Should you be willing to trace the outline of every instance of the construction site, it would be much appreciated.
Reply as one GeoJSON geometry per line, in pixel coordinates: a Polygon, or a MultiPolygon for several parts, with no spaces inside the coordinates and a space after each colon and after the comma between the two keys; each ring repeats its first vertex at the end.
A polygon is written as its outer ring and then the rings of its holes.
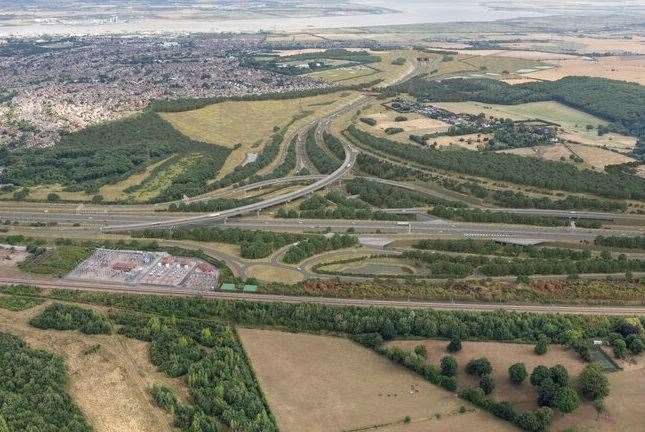
{"type": "Polygon", "coordinates": [[[94,254],[80,264],[66,276],[66,279],[89,281],[97,281],[125,285],[144,285],[156,287],[181,288],[194,291],[211,291],[217,288],[219,280],[219,270],[214,266],[200,259],[185,257],[176,257],[164,252],[154,252],[123,250],[97,249],[94,254]]]}

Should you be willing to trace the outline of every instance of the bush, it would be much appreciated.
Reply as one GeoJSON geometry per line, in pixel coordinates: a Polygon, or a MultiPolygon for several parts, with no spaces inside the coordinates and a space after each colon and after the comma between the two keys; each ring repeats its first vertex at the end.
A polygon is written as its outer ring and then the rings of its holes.
{"type": "Polygon", "coordinates": [[[539,365],[534,368],[530,376],[530,383],[534,386],[540,386],[546,379],[550,379],[551,375],[550,369],[543,365],[539,365]]]}
{"type": "Polygon", "coordinates": [[[627,336],[626,341],[627,347],[633,355],[637,355],[643,352],[645,348],[643,340],[640,336],[635,334],[630,334],[632,335],[627,336]]]}
{"type": "Polygon", "coordinates": [[[540,355],[544,355],[548,350],[548,341],[545,337],[541,337],[540,339],[535,346],[534,350],[536,354],[540,355]]]}
{"type": "Polygon", "coordinates": [[[452,353],[461,351],[462,347],[462,343],[460,338],[457,336],[453,336],[450,341],[447,347],[448,352],[452,353]]]}
{"type": "Polygon", "coordinates": [[[590,364],[583,369],[577,380],[577,387],[582,396],[589,400],[594,400],[601,399],[609,395],[609,381],[598,364],[590,364]]]}
{"type": "Polygon", "coordinates": [[[528,375],[525,365],[522,363],[516,363],[512,365],[508,369],[510,379],[513,384],[518,385],[522,383],[526,379],[528,375]]]}
{"type": "Polygon", "coordinates": [[[569,385],[569,375],[567,369],[563,365],[557,364],[549,369],[550,375],[551,378],[556,385],[563,387],[569,385]]]}
{"type": "Polygon", "coordinates": [[[441,360],[441,373],[446,376],[455,376],[457,372],[458,367],[456,359],[452,356],[444,356],[441,360]]]}
{"type": "Polygon", "coordinates": [[[555,397],[554,402],[553,400],[554,407],[564,413],[570,413],[577,409],[580,405],[580,399],[578,394],[573,388],[569,386],[564,387],[560,388],[555,397]]]}
{"type": "Polygon", "coordinates": [[[492,367],[490,363],[487,358],[481,356],[481,358],[470,360],[466,366],[466,372],[471,375],[476,375],[480,377],[490,374],[492,371],[492,367]]]}
{"type": "Polygon", "coordinates": [[[416,354],[421,357],[427,359],[427,350],[425,346],[423,345],[417,345],[414,350],[415,354],[416,354]]]}
{"type": "Polygon", "coordinates": [[[49,193],[46,198],[48,202],[55,203],[60,201],[61,199],[61,198],[58,194],[54,193],[49,193]]]}
{"type": "Polygon", "coordinates": [[[616,340],[612,343],[614,356],[619,359],[625,359],[628,355],[628,351],[626,343],[622,338],[616,340]]]}
{"type": "Polygon", "coordinates": [[[487,395],[491,394],[495,388],[495,384],[491,376],[489,375],[485,375],[480,379],[479,386],[486,395],[487,395]]]}
{"type": "Polygon", "coordinates": [[[363,117],[359,119],[361,120],[360,121],[371,126],[375,126],[377,124],[376,120],[373,119],[368,117],[363,117]]]}

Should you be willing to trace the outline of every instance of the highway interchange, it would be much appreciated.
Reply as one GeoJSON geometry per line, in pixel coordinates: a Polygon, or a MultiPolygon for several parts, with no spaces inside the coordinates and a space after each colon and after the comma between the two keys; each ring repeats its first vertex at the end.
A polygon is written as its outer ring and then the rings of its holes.
{"type": "MultiPolygon", "coordinates": [[[[561,242],[592,242],[597,235],[640,235],[645,224],[645,215],[625,215],[601,212],[525,209],[493,209],[510,213],[560,217],[568,219],[591,219],[621,223],[627,225],[593,230],[570,227],[546,227],[454,222],[428,217],[425,209],[388,209],[387,212],[418,215],[418,221],[313,220],[277,219],[260,216],[260,212],[305,197],[345,179],[353,178],[352,172],[359,150],[342,138],[346,158],[336,170],[327,176],[319,175],[297,176],[264,181],[255,184],[230,188],[223,193],[237,194],[259,188],[294,183],[305,183],[297,190],[272,196],[259,202],[223,211],[197,215],[163,212],[168,203],[160,205],[106,206],[62,204],[41,205],[27,203],[0,205],[0,220],[17,221],[28,225],[37,222],[56,223],[61,231],[75,228],[89,237],[111,233],[122,233],[150,228],[171,228],[201,225],[222,225],[251,229],[283,231],[315,231],[330,230],[338,232],[352,231],[382,235],[405,234],[436,238],[467,238],[561,242]]],[[[386,301],[328,298],[311,298],[271,295],[255,295],[217,292],[198,294],[216,298],[227,298],[260,301],[304,302],[366,306],[408,307],[471,310],[489,310],[500,309],[531,312],[549,312],[623,314],[644,314],[645,307],[605,307],[491,304],[473,303],[386,301]]],[[[323,134],[336,118],[356,111],[374,99],[368,95],[361,95],[336,111],[295,131],[289,131],[283,140],[286,144],[296,139],[297,168],[309,167],[303,151],[303,143],[310,128],[315,128],[315,137],[319,145],[323,145],[323,134]]],[[[192,293],[165,291],[156,292],[144,287],[101,286],[67,281],[56,281],[33,278],[0,278],[0,284],[17,283],[30,283],[48,287],[62,287],[74,289],[100,289],[118,292],[124,291],[156,294],[183,295],[192,293]]],[[[206,246],[198,246],[205,252],[226,262],[236,275],[244,277],[245,265],[240,259],[206,246]]],[[[427,190],[417,184],[374,178],[368,179],[436,196],[436,191],[427,190]]],[[[222,193],[217,191],[185,200],[189,202],[197,202],[215,197],[222,193]]],[[[417,73],[415,67],[396,81],[407,79],[417,73]]],[[[299,267],[298,272],[306,273],[299,267]]]]}

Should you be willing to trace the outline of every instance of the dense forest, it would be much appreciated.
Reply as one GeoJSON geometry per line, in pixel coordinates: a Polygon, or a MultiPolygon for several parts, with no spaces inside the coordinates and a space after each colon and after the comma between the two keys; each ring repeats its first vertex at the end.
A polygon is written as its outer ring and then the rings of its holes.
{"type": "Polygon", "coordinates": [[[645,153],[645,87],[637,83],[591,77],[573,76],[554,81],[545,81],[511,85],[498,80],[486,79],[454,79],[439,81],[429,81],[420,76],[400,85],[387,90],[393,94],[401,91],[409,93],[424,101],[476,101],[485,103],[508,104],[515,104],[540,101],[556,101],[613,123],[609,129],[639,137],[639,142],[634,152],[638,155],[645,153]]]}
{"type": "Polygon", "coordinates": [[[591,258],[591,252],[587,249],[575,249],[544,247],[538,247],[531,245],[523,245],[503,244],[490,240],[461,239],[457,240],[430,239],[419,241],[413,245],[414,248],[424,250],[439,250],[451,252],[479,254],[480,255],[497,255],[501,256],[538,258],[555,259],[571,259],[578,260],[591,258]]]}
{"type": "Polygon", "coordinates": [[[307,238],[307,236],[299,234],[281,233],[275,233],[270,231],[254,230],[245,230],[237,228],[202,227],[197,227],[193,228],[181,228],[173,230],[146,230],[131,234],[136,237],[149,238],[157,238],[179,240],[190,240],[208,242],[218,242],[239,245],[241,248],[241,256],[245,258],[254,259],[267,257],[274,251],[291,243],[307,238]]]}
{"type": "Polygon", "coordinates": [[[92,428],[88,424],[79,409],[67,393],[67,372],[62,358],[43,351],[30,349],[20,338],[6,333],[0,333],[0,429],[5,426],[4,431],[45,432],[91,432],[92,428]]]}
{"type": "Polygon", "coordinates": [[[71,330],[79,330],[83,333],[88,334],[111,334],[112,326],[105,316],[99,314],[90,309],[87,309],[76,306],[58,303],[53,303],[45,308],[42,312],[30,320],[29,324],[37,328],[42,329],[71,330]]]}
{"type": "Polygon", "coordinates": [[[171,203],[167,209],[171,212],[216,212],[244,206],[258,202],[258,198],[250,197],[248,198],[243,198],[239,199],[233,198],[216,198],[204,201],[198,201],[187,203],[181,202],[175,203],[171,203]]]}
{"type": "Polygon", "coordinates": [[[626,198],[641,199],[645,198],[645,179],[619,172],[601,173],[586,169],[582,170],[564,162],[548,161],[508,154],[489,152],[479,152],[463,149],[449,149],[445,150],[427,149],[398,143],[382,138],[378,138],[351,125],[346,132],[351,139],[376,151],[425,166],[503,181],[555,190],[565,190],[573,192],[586,192],[614,198],[626,198]]]}
{"type": "Polygon", "coordinates": [[[403,189],[381,183],[359,178],[356,178],[346,182],[346,189],[352,195],[357,195],[361,200],[380,208],[406,208],[423,207],[437,202],[427,196],[418,192],[403,189]]]}
{"type": "Polygon", "coordinates": [[[60,143],[50,148],[38,149],[25,149],[0,155],[0,166],[6,167],[1,176],[2,182],[14,184],[18,186],[29,186],[39,184],[62,184],[67,191],[84,191],[96,194],[102,185],[119,181],[143,170],[146,166],[175,154],[199,153],[203,156],[189,170],[190,181],[196,185],[190,187],[181,185],[184,180],[181,175],[174,179],[168,190],[163,192],[163,196],[177,196],[203,186],[203,181],[195,175],[207,168],[210,179],[216,173],[230,153],[229,149],[192,140],[177,132],[174,128],[155,113],[147,112],[116,121],[93,126],[63,136],[60,143]]]}
{"type": "Polygon", "coordinates": [[[319,173],[324,174],[330,174],[340,167],[341,162],[329,153],[320,147],[318,145],[316,138],[316,128],[312,127],[308,132],[305,141],[305,151],[308,158],[319,173]]]}

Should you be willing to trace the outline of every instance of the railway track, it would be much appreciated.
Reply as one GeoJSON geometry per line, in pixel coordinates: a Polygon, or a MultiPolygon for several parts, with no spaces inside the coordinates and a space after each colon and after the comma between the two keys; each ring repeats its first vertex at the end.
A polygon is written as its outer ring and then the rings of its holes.
{"type": "Polygon", "coordinates": [[[0,285],[24,284],[37,286],[49,289],[65,289],[81,291],[91,291],[108,292],[118,294],[130,294],[187,297],[200,297],[220,300],[299,304],[314,304],[334,306],[374,307],[463,311],[492,311],[501,310],[512,312],[563,314],[601,315],[622,316],[640,316],[645,315],[645,306],[598,306],[543,304],[468,303],[464,302],[437,302],[401,300],[352,299],[344,298],[292,296],[286,295],[220,292],[202,292],[172,289],[161,289],[153,287],[131,286],[126,286],[107,284],[99,284],[68,280],[53,280],[18,278],[7,278],[1,277],[0,285]]]}

